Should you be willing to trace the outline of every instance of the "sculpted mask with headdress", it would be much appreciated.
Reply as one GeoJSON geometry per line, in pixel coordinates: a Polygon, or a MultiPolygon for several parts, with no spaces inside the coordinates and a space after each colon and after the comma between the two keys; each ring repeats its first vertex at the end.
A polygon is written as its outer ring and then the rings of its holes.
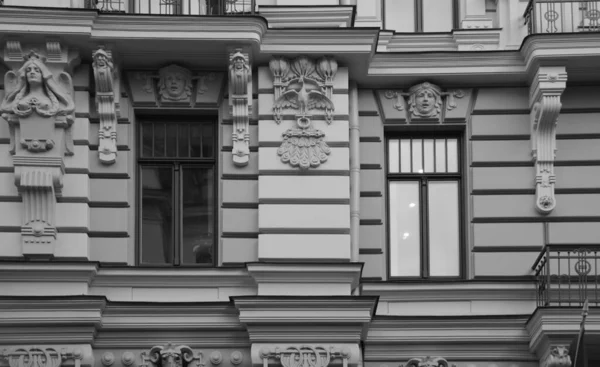
{"type": "Polygon", "coordinates": [[[442,90],[437,86],[427,82],[424,83],[418,84],[409,89],[409,96],[408,103],[411,116],[424,118],[433,117],[437,117],[440,115],[442,106],[442,90]]]}
{"type": "Polygon", "coordinates": [[[170,65],[159,70],[159,94],[162,100],[171,101],[181,101],[188,100],[191,95],[192,86],[191,77],[191,73],[188,69],[175,65],[170,65]]]}

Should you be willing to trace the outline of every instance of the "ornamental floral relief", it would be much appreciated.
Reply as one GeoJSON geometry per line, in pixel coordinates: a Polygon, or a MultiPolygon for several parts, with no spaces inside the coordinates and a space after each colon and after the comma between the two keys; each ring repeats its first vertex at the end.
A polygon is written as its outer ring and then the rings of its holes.
{"type": "Polygon", "coordinates": [[[315,61],[305,56],[301,56],[291,61],[282,57],[273,58],[269,64],[273,77],[275,101],[273,107],[274,121],[279,124],[284,117],[285,109],[294,111],[295,127],[287,130],[282,134],[283,141],[277,152],[283,162],[304,170],[317,167],[326,162],[331,151],[325,140],[325,133],[313,127],[311,111],[322,111],[326,122],[330,124],[333,120],[334,104],[332,100],[334,79],[338,68],[337,62],[333,58],[325,57],[315,61]]]}
{"type": "Polygon", "coordinates": [[[465,94],[462,90],[454,90],[445,92],[438,86],[428,82],[424,82],[413,86],[405,93],[401,91],[387,90],[384,95],[388,99],[393,100],[393,107],[397,110],[401,111],[407,109],[411,122],[415,122],[420,120],[425,122],[429,121],[442,122],[444,109],[450,111],[457,107],[456,98],[463,98],[465,94]]]}

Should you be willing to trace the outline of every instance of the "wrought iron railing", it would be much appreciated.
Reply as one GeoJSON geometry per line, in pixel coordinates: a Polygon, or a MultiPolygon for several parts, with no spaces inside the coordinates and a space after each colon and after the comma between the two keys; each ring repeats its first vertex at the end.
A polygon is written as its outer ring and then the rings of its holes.
{"type": "Polygon", "coordinates": [[[600,1],[547,0],[530,0],[524,14],[525,23],[528,27],[528,34],[553,33],[595,32],[600,31],[600,1]]]}
{"type": "Polygon", "coordinates": [[[547,245],[538,257],[532,268],[537,279],[537,307],[560,306],[574,306],[581,307],[587,298],[591,306],[600,306],[600,276],[599,272],[600,262],[600,245],[588,245],[575,247],[547,245]]]}
{"type": "Polygon", "coordinates": [[[123,13],[147,14],[170,15],[243,15],[254,14],[255,10],[255,0],[87,0],[86,7],[98,10],[102,12],[123,13]]]}

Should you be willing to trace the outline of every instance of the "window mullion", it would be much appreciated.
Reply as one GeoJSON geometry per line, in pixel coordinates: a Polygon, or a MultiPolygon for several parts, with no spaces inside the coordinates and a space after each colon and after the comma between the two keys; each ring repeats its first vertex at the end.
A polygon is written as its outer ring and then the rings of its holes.
{"type": "Polygon", "coordinates": [[[174,179],[173,212],[173,229],[174,234],[172,235],[174,241],[173,246],[173,264],[178,267],[181,263],[180,255],[182,223],[181,210],[182,203],[181,174],[182,174],[180,164],[176,161],[173,165],[174,175],[174,179]]]}
{"type": "Polygon", "coordinates": [[[427,177],[423,177],[421,180],[421,189],[420,191],[421,195],[420,199],[421,203],[421,254],[422,263],[421,266],[423,278],[428,278],[430,273],[429,268],[429,247],[428,224],[428,184],[427,177]]]}

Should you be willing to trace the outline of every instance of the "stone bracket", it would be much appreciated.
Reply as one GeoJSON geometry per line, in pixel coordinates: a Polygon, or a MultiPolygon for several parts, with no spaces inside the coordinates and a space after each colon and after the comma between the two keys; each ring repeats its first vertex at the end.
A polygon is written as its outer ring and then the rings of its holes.
{"type": "Polygon", "coordinates": [[[530,86],[530,106],[532,157],[536,168],[535,185],[536,193],[535,204],[536,210],[542,214],[548,214],[556,207],[555,190],[555,184],[556,178],[554,170],[554,163],[556,152],[556,129],[561,107],[560,98],[566,87],[567,77],[565,67],[539,67],[530,86]]]}
{"type": "Polygon", "coordinates": [[[230,53],[229,60],[229,109],[233,120],[232,149],[232,153],[234,165],[239,166],[245,166],[249,163],[250,149],[250,140],[249,119],[252,112],[252,68],[250,62],[248,53],[240,49],[235,49],[230,53]]]}
{"type": "Polygon", "coordinates": [[[117,120],[120,113],[119,109],[120,95],[120,84],[119,71],[114,62],[112,52],[101,46],[92,54],[93,61],[92,65],[94,74],[96,94],[95,101],[100,123],[99,130],[99,146],[98,151],[99,159],[102,164],[109,165],[115,163],[117,154],[117,120]]]}

